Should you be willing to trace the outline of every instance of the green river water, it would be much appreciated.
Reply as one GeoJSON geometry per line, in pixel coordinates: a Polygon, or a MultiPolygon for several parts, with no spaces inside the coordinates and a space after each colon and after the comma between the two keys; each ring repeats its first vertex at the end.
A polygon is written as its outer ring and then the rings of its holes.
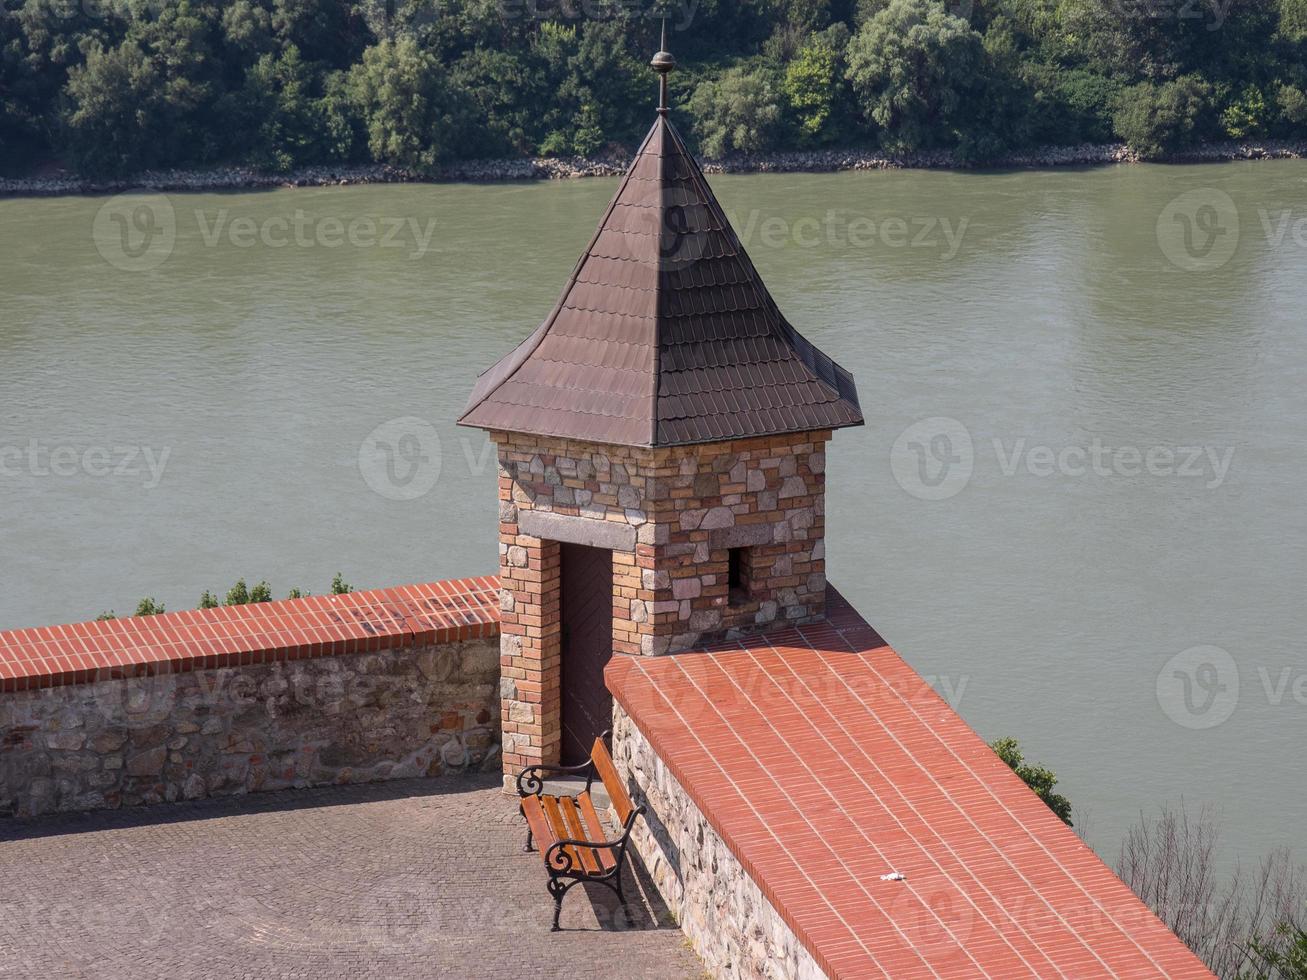
{"type": "MultiPolygon", "coordinates": [[[[829,451],[828,577],[986,739],[1015,734],[1032,757],[1056,770],[1098,850],[1111,861],[1126,825],[1164,800],[1220,807],[1227,857],[1253,860],[1276,845],[1298,846],[1307,800],[1302,758],[1307,734],[1307,453],[1307,162],[979,173],[899,172],[715,177],[713,184],[774,296],[795,325],[856,375],[867,426],[838,433],[829,451]]],[[[547,314],[616,185],[609,179],[540,184],[360,186],[230,194],[0,199],[0,629],[82,619],[151,594],[175,610],[242,577],[322,592],[337,569],[359,588],[493,572],[496,562],[495,470],[484,434],[453,425],[474,378],[547,314]]]]}

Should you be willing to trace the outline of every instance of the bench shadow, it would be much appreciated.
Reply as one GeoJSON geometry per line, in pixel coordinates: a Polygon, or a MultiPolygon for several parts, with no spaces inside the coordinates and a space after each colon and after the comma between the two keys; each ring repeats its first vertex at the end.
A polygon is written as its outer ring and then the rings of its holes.
{"type": "Polygon", "coordinates": [[[443,776],[269,791],[111,810],[53,814],[29,818],[0,817],[0,843],[131,828],[182,823],[270,812],[303,810],[418,797],[435,797],[500,788],[502,777],[497,774],[463,773],[443,776]]]}
{"type": "Polygon", "coordinates": [[[678,929],[677,924],[654,884],[652,879],[634,848],[629,848],[622,874],[629,915],[624,911],[613,890],[601,884],[583,883],[573,888],[565,902],[562,932],[622,932],[666,929],[671,930],[678,929]],[[574,926],[567,923],[567,903],[580,897],[576,892],[583,892],[589,902],[596,921],[594,926],[574,926]]]}

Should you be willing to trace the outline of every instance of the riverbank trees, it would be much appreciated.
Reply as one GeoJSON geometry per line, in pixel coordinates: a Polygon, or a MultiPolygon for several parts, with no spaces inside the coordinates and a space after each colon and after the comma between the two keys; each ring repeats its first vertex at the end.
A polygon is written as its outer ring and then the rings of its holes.
{"type": "MultiPolygon", "coordinates": [[[[113,175],[149,168],[245,163],[274,170],[328,163],[382,162],[430,172],[458,158],[592,154],[633,145],[646,125],[654,86],[644,64],[657,45],[659,9],[653,0],[5,0],[0,8],[0,167],[11,173],[54,160],[88,175],[113,175]]],[[[671,78],[682,127],[710,155],[841,145],[879,145],[895,151],[945,147],[972,161],[1040,145],[1122,140],[1149,156],[1216,139],[1307,138],[1307,0],[680,0],[665,0],[678,71],[671,78]]]]}

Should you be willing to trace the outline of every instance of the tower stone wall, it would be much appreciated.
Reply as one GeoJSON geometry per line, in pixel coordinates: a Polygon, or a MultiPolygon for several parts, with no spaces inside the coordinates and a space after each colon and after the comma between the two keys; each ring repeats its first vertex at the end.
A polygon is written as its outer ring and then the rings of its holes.
{"type": "Polygon", "coordinates": [[[613,653],[651,655],[673,653],[738,632],[761,630],[818,619],[825,609],[824,496],[825,451],[829,430],[652,449],[494,431],[499,467],[502,707],[505,773],[533,763],[557,761],[561,735],[559,719],[561,658],[559,541],[583,544],[613,551],[613,653]]]}

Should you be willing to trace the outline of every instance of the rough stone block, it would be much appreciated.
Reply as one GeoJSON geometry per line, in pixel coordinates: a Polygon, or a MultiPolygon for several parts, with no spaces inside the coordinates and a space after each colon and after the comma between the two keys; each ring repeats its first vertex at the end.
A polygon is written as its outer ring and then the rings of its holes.
{"type": "Polygon", "coordinates": [[[678,519],[679,526],[683,530],[693,530],[698,529],[705,516],[707,511],[703,509],[688,509],[680,512],[678,519]]]}
{"type": "Polygon", "coordinates": [[[517,723],[531,723],[536,717],[535,706],[526,702],[518,701],[513,701],[509,703],[508,720],[517,723]]]}
{"type": "Polygon", "coordinates": [[[636,543],[636,531],[634,527],[610,521],[556,514],[545,514],[533,511],[520,513],[518,526],[522,533],[542,539],[622,551],[633,551],[636,543]]]}
{"type": "Polygon", "coordinates": [[[160,775],[167,757],[167,749],[163,746],[159,746],[128,757],[126,767],[127,775],[139,777],[160,775]]]}
{"type": "Polygon", "coordinates": [[[669,573],[665,570],[644,569],[642,572],[642,584],[643,588],[652,590],[659,589],[665,589],[670,587],[670,578],[669,573]]]}
{"type": "Polygon", "coordinates": [[[48,748],[60,751],[75,751],[81,749],[85,741],[85,734],[79,731],[64,730],[60,731],[50,732],[45,735],[45,741],[48,748]]]}
{"type": "Polygon", "coordinates": [[[778,494],[779,498],[783,500],[806,495],[809,493],[809,488],[803,478],[796,475],[786,476],[783,481],[778,494]]]}
{"type": "Polygon", "coordinates": [[[644,635],[640,638],[641,654],[651,656],[660,656],[669,652],[671,638],[665,635],[660,636],[644,635]]]}
{"type": "Polygon", "coordinates": [[[696,598],[702,594],[702,584],[699,578],[695,577],[677,578],[672,581],[672,591],[675,599],[682,600],[696,598]]]}
{"type": "MultiPolygon", "coordinates": [[[[500,650],[491,640],[464,644],[458,651],[458,672],[465,680],[492,680],[498,675],[500,650]]],[[[453,657],[447,656],[446,659],[453,663],[453,657]]]]}
{"type": "Polygon", "coordinates": [[[727,549],[741,547],[750,547],[773,543],[774,530],[770,524],[762,523],[742,524],[715,530],[710,534],[710,544],[713,549],[727,549]]]}
{"type": "Polygon", "coordinates": [[[735,515],[729,507],[719,506],[710,509],[703,518],[700,527],[706,530],[718,529],[728,527],[735,523],[735,515]]]}
{"type": "Polygon", "coordinates": [[[696,610],[690,614],[688,625],[691,630],[702,633],[713,630],[721,626],[722,622],[722,612],[717,609],[696,610]]]}

